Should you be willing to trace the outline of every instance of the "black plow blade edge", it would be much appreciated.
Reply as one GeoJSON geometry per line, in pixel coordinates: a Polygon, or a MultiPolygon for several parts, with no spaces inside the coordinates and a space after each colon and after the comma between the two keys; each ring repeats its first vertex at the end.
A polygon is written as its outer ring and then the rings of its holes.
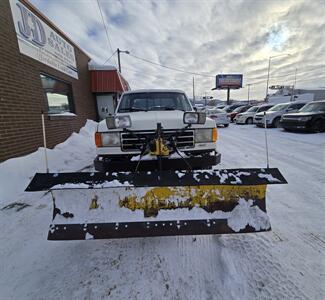
{"type": "Polygon", "coordinates": [[[112,223],[75,224],[69,224],[51,225],[47,240],[76,240],[99,239],[111,239],[122,238],[143,237],[166,236],[189,235],[222,234],[248,233],[268,231],[272,228],[262,229],[256,229],[248,225],[243,229],[237,232],[231,229],[227,224],[227,219],[207,219],[202,220],[163,221],[151,222],[134,222],[112,223]]]}

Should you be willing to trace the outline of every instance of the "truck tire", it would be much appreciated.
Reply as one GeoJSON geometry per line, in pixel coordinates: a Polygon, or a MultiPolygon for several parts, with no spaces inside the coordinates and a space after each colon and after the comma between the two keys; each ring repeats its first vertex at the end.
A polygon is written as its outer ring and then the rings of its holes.
{"type": "Polygon", "coordinates": [[[230,125],[228,124],[224,124],[224,127],[228,127],[230,125]]]}
{"type": "Polygon", "coordinates": [[[250,117],[246,119],[245,123],[248,124],[253,124],[253,118],[250,117]]]}

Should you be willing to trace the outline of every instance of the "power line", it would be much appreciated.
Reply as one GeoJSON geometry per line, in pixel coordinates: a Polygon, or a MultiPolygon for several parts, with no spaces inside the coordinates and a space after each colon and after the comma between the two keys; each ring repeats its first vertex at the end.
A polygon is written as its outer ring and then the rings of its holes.
{"type": "Polygon", "coordinates": [[[188,71],[172,67],[168,66],[155,62],[152,61],[144,58],[139,57],[130,53],[129,54],[129,55],[135,58],[148,63],[168,69],[175,71],[176,71],[189,74],[192,75],[194,75],[206,77],[212,77],[214,78],[215,76],[199,73],[193,72],[188,71]]]}
{"type": "Polygon", "coordinates": [[[106,60],[103,64],[104,65],[114,56],[117,51],[118,50],[114,51],[112,55],[107,59],[106,60]]]}
{"type": "MultiPolygon", "coordinates": [[[[141,73],[141,76],[156,78],[154,79],[159,80],[159,78],[155,75],[147,73],[144,73],[138,70],[133,69],[128,67],[124,67],[122,68],[133,72],[140,73],[141,73]]],[[[173,79],[173,81],[186,82],[190,80],[188,79],[173,79]]],[[[191,82],[193,80],[191,79],[190,79],[191,82]]],[[[158,76],[162,76],[161,74],[158,76]]]]}
{"type": "MultiPolygon", "coordinates": [[[[106,24],[106,21],[105,23],[101,8],[99,1],[100,0],[96,0],[97,2],[97,3],[100,13],[102,21],[105,31],[108,43],[111,50],[113,54],[112,54],[110,58],[116,53],[113,50],[109,36],[108,31],[106,24]]],[[[108,61],[107,59],[104,64],[108,61]]],[[[115,61],[115,66],[116,64],[116,59],[115,61]]]]}

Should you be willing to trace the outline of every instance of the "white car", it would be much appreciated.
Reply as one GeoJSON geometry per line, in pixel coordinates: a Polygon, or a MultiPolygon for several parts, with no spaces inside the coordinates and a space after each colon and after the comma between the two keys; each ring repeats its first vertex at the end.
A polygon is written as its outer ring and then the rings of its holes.
{"type": "Polygon", "coordinates": [[[242,113],[239,113],[235,118],[235,123],[238,124],[253,124],[254,117],[257,113],[266,111],[272,107],[274,105],[267,104],[266,105],[254,106],[242,113]]]}
{"type": "MultiPolygon", "coordinates": [[[[287,113],[296,112],[306,104],[311,101],[294,101],[296,102],[291,102],[278,104],[274,106],[265,112],[266,122],[266,126],[269,127],[274,127],[276,128],[281,127],[280,123],[281,117],[282,115],[287,113]]],[[[260,112],[262,113],[257,113],[254,118],[254,123],[259,127],[263,127],[265,123],[264,116],[264,112],[260,112]]]]}
{"type": "Polygon", "coordinates": [[[114,115],[108,117],[99,123],[95,135],[97,150],[97,156],[94,162],[95,169],[102,172],[111,171],[131,171],[138,170],[139,165],[137,159],[145,156],[152,159],[141,162],[140,167],[144,169],[151,170],[157,167],[169,170],[176,169],[187,169],[189,163],[192,169],[201,168],[210,168],[220,162],[221,155],[216,151],[217,130],[215,121],[206,117],[205,113],[195,111],[183,91],[177,90],[138,90],[125,92],[119,102],[114,115]],[[154,154],[158,152],[164,154],[154,154]]]}
{"type": "Polygon", "coordinates": [[[208,117],[215,121],[216,125],[223,125],[224,127],[228,127],[230,122],[226,112],[220,109],[214,108],[210,108],[212,109],[207,109],[206,112],[207,117],[208,117]]]}

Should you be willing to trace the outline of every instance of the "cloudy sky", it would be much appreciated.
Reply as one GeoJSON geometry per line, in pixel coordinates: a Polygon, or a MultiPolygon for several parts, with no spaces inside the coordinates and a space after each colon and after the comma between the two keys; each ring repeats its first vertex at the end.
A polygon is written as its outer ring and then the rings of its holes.
{"type": "MultiPolygon", "coordinates": [[[[99,64],[103,64],[117,48],[130,51],[131,55],[121,54],[122,73],[133,89],[142,88],[176,88],[185,90],[190,97],[192,93],[192,72],[204,75],[194,75],[196,96],[207,94],[222,99],[226,98],[226,91],[210,91],[215,85],[215,75],[222,73],[242,73],[244,77],[244,85],[251,83],[251,99],[261,99],[265,97],[268,57],[283,54],[290,54],[271,59],[270,84],[293,84],[295,71],[297,67],[297,88],[325,87],[325,0],[280,0],[241,0],[199,1],[99,0],[100,10],[96,0],[32,0],[31,2],[38,8],[99,64]],[[140,58],[188,72],[184,73],[159,67],[139,59],[140,58]],[[108,40],[101,16],[101,11],[107,27],[108,40]]],[[[247,99],[247,86],[230,93],[233,99],[247,99]]],[[[116,54],[106,64],[117,64],[116,54]]]]}

